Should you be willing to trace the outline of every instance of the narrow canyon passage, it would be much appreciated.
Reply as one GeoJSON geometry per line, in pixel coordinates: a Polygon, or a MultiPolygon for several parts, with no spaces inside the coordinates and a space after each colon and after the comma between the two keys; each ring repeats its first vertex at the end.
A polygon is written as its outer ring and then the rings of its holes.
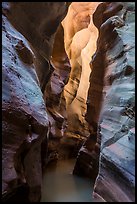
{"type": "MultiPolygon", "coordinates": [[[[90,66],[91,59],[96,50],[96,43],[98,36],[98,31],[93,22],[93,14],[100,3],[99,2],[85,3],[73,3],[70,6],[67,14],[57,32],[55,39],[52,57],[52,62],[55,69],[53,72],[52,78],[50,82],[51,92],[53,93],[57,92],[57,87],[60,87],[58,81],[54,78],[59,74],[62,78],[63,74],[62,69],[65,69],[66,72],[68,68],[63,61],[61,63],[61,57],[63,57],[67,54],[70,64],[71,69],[67,84],[64,87],[62,94],[64,97],[66,102],[67,126],[62,138],[60,138],[60,148],[51,142],[57,143],[53,137],[57,137],[55,128],[55,124],[51,119],[51,140],[49,140],[49,152],[48,156],[52,155],[53,159],[55,159],[54,151],[56,152],[59,160],[56,165],[48,163],[43,177],[42,188],[42,197],[41,202],[78,202],[92,202],[93,181],[92,176],[92,172],[88,173],[84,173],[84,172],[73,174],[77,159],[76,158],[80,149],[90,134],[88,125],[85,119],[85,114],[87,109],[86,104],[87,97],[89,86],[89,79],[92,69],[90,66]],[[72,18],[73,23],[70,26],[69,22],[72,18]],[[78,20],[78,16],[82,16],[82,18],[78,20]],[[72,157],[76,159],[69,159],[72,157]],[[72,31],[74,28],[74,34],[72,31]],[[77,84],[75,87],[75,81],[77,84]]],[[[56,101],[52,95],[47,95],[45,91],[45,100],[49,99],[50,103],[46,105],[49,111],[56,110],[56,113],[62,113],[58,107],[62,108],[56,101]],[[51,109],[51,103],[53,104],[51,109]]],[[[90,169],[85,157],[85,161],[87,170],[90,169]]],[[[97,172],[97,165],[92,168],[97,172]]],[[[98,158],[96,158],[96,163],[98,162],[98,158]]],[[[45,90],[48,92],[49,87],[45,90]]],[[[57,134],[59,134],[58,130],[57,134]]]]}
{"type": "Polygon", "coordinates": [[[76,159],[69,159],[67,160],[62,160],[57,162],[57,164],[53,163],[49,165],[44,173],[43,177],[42,186],[42,195],[41,202],[93,202],[92,197],[93,186],[93,182],[88,178],[84,177],[80,177],[76,175],[73,174],[74,165],[76,161],[76,159]]]}
{"type": "Polygon", "coordinates": [[[131,202],[135,202],[135,2],[129,2],[7,2],[2,2],[2,127],[2,202],[9,202],[131,202]]]}

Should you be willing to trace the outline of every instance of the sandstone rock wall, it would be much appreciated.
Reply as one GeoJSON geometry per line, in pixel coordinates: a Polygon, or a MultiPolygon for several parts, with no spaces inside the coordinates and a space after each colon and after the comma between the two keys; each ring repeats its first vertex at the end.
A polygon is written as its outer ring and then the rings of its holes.
{"type": "Polygon", "coordinates": [[[50,123],[49,141],[48,146],[48,155],[47,162],[54,160],[60,159],[64,157],[65,157],[65,153],[62,148],[60,144],[61,144],[61,140],[64,135],[67,125],[66,103],[63,93],[64,86],[65,86],[68,81],[70,70],[71,69],[68,57],[64,48],[64,31],[62,26],[61,23],[59,27],[56,34],[52,52],[51,63],[54,69],[50,79],[46,86],[44,93],[44,98],[48,112],[50,123]]]}
{"type": "Polygon", "coordinates": [[[30,200],[37,200],[40,198],[41,182],[42,175],[41,174],[41,143],[43,139],[47,137],[48,125],[49,125],[48,118],[44,102],[41,91],[39,85],[38,79],[35,71],[33,62],[34,54],[31,49],[26,40],[23,36],[14,29],[5,16],[3,16],[3,21],[2,52],[3,50],[2,61],[2,114],[3,116],[2,131],[3,136],[2,140],[3,144],[2,148],[2,178],[3,184],[2,188],[3,196],[6,197],[21,185],[25,184],[27,183],[30,189],[30,200]],[[37,195],[35,196],[34,192],[37,192],[37,195]]]}
{"type": "Polygon", "coordinates": [[[99,30],[99,37],[97,41],[97,49],[92,59],[91,64],[92,70],[90,78],[90,87],[88,92],[87,109],[86,119],[89,123],[90,135],[89,137],[80,150],[74,170],[74,173],[81,175],[86,175],[94,179],[95,179],[98,173],[95,185],[94,194],[95,201],[108,202],[134,202],[134,181],[135,183],[134,170],[135,161],[134,154],[134,134],[135,130],[134,117],[134,98],[135,94],[134,77],[134,61],[135,63],[134,54],[134,42],[135,44],[134,33],[134,3],[125,3],[123,4],[119,2],[115,3],[107,2],[109,3],[103,3],[99,5],[93,16],[94,23],[99,30]],[[99,174],[98,171],[98,159],[99,161],[99,174]],[[100,160],[99,157],[99,151],[100,153],[100,160]],[[100,143],[101,145],[101,151],[100,148],[100,143]]]}
{"type": "Polygon", "coordinates": [[[64,2],[36,2],[3,2],[3,12],[2,27],[3,31],[2,42],[2,59],[3,57],[2,66],[2,98],[2,111],[3,117],[2,128],[3,134],[2,145],[2,176],[3,182],[2,191],[3,201],[9,201],[13,194],[16,194],[19,188],[22,187],[22,195],[20,195],[19,200],[20,201],[26,197],[23,193],[23,186],[26,186],[27,195],[29,191],[29,201],[34,202],[40,200],[41,192],[42,166],[41,155],[46,158],[48,133],[50,131],[48,110],[47,111],[41,90],[41,88],[43,92],[53,70],[50,61],[54,42],[55,34],[60,23],[65,16],[67,11],[67,4],[64,2]]]}
{"type": "Polygon", "coordinates": [[[135,171],[134,168],[135,162],[134,158],[135,120],[135,101],[134,97],[135,93],[134,80],[135,73],[134,56],[135,52],[134,45],[135,41],[134,28],[135,28],[134,19],[135,14],[133,2],[107,2],[103,3],[99,2],[74,2],[70,5],[68,14],[60,26],[59,25],[67,13],[68,4],[64,2],[18,2],[5,3],[3,5],[3,18],[2,25],[3,33],[2,42],[3,46],[2,83],[2,101],[3,127],[2,174],[3,184],[2,188],[3,200],[5,200],[13,194],[18,189],[24,186],[29,189],[29,201],[39,201],[41,193],[41,181],[42,173],[41,166],[54,159],[76,156],[79,149],[83,143],[83,145],[79,152],[74,170],[76,174],[89,176],[96,180],[93,194],[95,201],[108,202],[134,202],[135,171]],[[98,170],[98,161],[99,163],[99,173],[98,170]]]}
{"type": "Polygon", "coordinates": [[[99,124],[99,133],[101,137],[101,147],[99,163],[99,173],[95,185],[94,194],[95,201],[118,202],[135,202],[135,57],[135,16],[134,3],[127,2],[124,6],[122,12],[123,19],[125,20],[125,25],[120,28],[121,22],[116,18],[109,18],[101,27],[103,34],[100,38],[100,42],[105,43],[106,39],[107,47],[105,57],[106,65],[105,69],[104,86],[103,90],[105,93],[104,102],[101,111],[100,119],[99,124]],[[113,29],[113,25],[118,26],[116,30],[113,29]],[[108,27],[111,34],[107,36],[108,27]]]}
{"type": "Polygon", "coordinates": [[[87,122],[85,121],[86,105],[87,96],[89,85],[89,78],[91,70],[89,65],[92,55],[95,51],[96,47],[96,42],[98,35],[98,29],[94,26],[92,16],[96,8],[101,2],[73,2],[70,6],[67,14],[65,18],[62,23],[64,30],[64,36],[65,48],[68,56],[70,60],[71,68],[70,76],[67,84],[64,89],[64,94],[66,102],[67,118],[68,125],[63,139],[70,140],[71,145],[80,148],[81,145],[89,135],[89,130],[87,122]]]}

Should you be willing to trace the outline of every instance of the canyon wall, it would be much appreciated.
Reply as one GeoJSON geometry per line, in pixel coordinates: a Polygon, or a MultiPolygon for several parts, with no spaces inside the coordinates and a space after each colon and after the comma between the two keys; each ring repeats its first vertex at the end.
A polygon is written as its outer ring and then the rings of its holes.
{"type": "Polygon", "coordinates": [[[8,201],[20,188],[21,190],[19,201],[25,199],[26,194],[31,202],[39,201],[41,194],[41,186],[42,170],[50,161],[78,156],[73,173],[83,176],[87,176],[94,180],[96,179],[93,196],[95,201],[108,202],[134,202],[134,190],[135,174],[134,170],[135,160],[134,155],[135,145],[135,97],[135,89],[134,85],[135,69],[134,59],[135,51],[134,45],[135,41],[135,9],[134,2],[74,2],[70,3],[62,2],[12,2],[8,3],[4,2],[3,7],[2,28],[3,32],[2,41],[2,112],[3,116],[2,129],[2,180],[3,184],[2,188],[2,192],[3,201],[8,201]],[[23,190],[26,192],[24,197],[23,190]]]}
{"type": "Polygon", "coordinates": [[[60,159],[65,159],[77,156],[78,151],[83,143],[89,135],[89,129],[88,124],[85,119],[86,107],[86,102],[89,85],[89,78],[91,70],[90,65],[89,65],[92,55],[95,51],[96,47],[96,42],[98,35],[98,30],[93,23],[92,16],[96,8],[100,3],[98,2],[72,2],[69,7],[68,12],[58,29],[53,47],[53,51],[51,60],[54,70],[49,81],[46,86],[44,93],[44,97],[50,120],[50,128],[48,148],[48,159],[44,162],[60,159]]]}
{"type": "Polygon", "coordinates": [[[2,195],[3,201],[9,201],[16,193],[15,200],[24,201],[28,197],[30,202],[35,202],[40,200],[41,193],[42,165],[43,160],[47,155],[47,142],[50,129],[49,121],[50,121],[41,90],[44,92],[47,83],[53,70],[52,66],[50,62],[54,43],[55,34],[60,23],[67,13],[67,4],[64,2],[49,2],[45,3],[25,2],[3,2],[2,7],[3,16],[2,17],[2,29],[3,33],[2,40],[2,97],[2,148],[2,195]]]}
{"type": "MultiPolygon", "coordinates": [[[[122,16],[126,25],[122,26],[121,20],[117,17],[109,18],[100,28],[100,38],[98,44],[106,44],[107,45],[104,58],[106,64],[105,69],[103,93],[104,91],[105,93],[104,101],[101,110],[98,133],[101,138],[101,144],[99,164],[99,173],[96,180],[93,194],[95,201],[112,202],[135,202],[135,6],[134,2],[128,2],[123,5],[122,16]],[[112,28],[116,25],[117,29],[112,28]]],[[[97,58],[93,60],[96,61],[97,58]]]]}
{"type": "Polygon", "coordinates": [[[3,49],[2,80],[2,113],[3,117],[2,128],[2,140],[3,144],[2,148],[2,178],[3,184],[2,188],[3,192],[3,197],[6,197],[13,193],[14,191],[22,185],[27,183],[30,189],[30,200],[35,200],[40,199],[40,195],[41,177],[42,179],[41,170],[41,143],[44,137],[47,137],[48,127],[48,117],[42,95],[39,85],[38,79],[34,68],[33,61],[34,55],[30,47],[25,38],[12,27],[5,16],[3,16],[3,37],[2,35],[3,44],[2,51],[3,49]],[[34,193],[37,192],[37,195],[34,193]]]}
{"type": "Polygon", "coordinates": [[[69,151],[70,146],[66,144],[65,148],[61,141],[64,135],[67,125],[66,103],[63,92],[64,87],[68,81],[69,75],[71,68],[68,57],[64,48],[64,31],[62,25],[60,24],[57,31],[55,38],[51,59],[51,63],[53,67],[53,72],[50,79],[45,88],[44,93],[44,98],[48,112],[48,113],[50,124],[49,136],[48,149],[47,157],[45,161],[47,163],[54,160],[54,161],[62,158],[69,157],[69,151]]]}
{"type": "Polygon", "coordinates": [[[99,37],[97,41],[97,49],[90,64],[92,69],[90,80],[90,87],[88,92],[87,109],[86,120],[89,122],[90,136],[80,150],[74,170],[74,174],[90,176],[93,180],[97,177],[95,184],[93,196],[95,201],[108,202],[134,202],[135,192],[134,193],[135,181],[135,157],[134,153],[135,147],[135,101],[135,83],[134,79],[135,75],[135,44],[135,16],[134,3],[124,3],[120,2],[114,3],[109,2],[107,3],[103,3],[99,5],[93,16],[94,23],[99,31],[99,37]],[[99,173],[98,170],[98,162],[99,164],[99,173]]]}
{"type": "Polygon", "coordinates": [[[79,149],[83,143],[87,138],[90,134],[88,124],[85,119],[85,115],[87,107],[86,103],[89,85],[89,78],[91,70],[89,63],[90,63],[91,58],[94,53],[96,49],[96,41],[98,37],[98,30],[93,23],[92,16],[97,7],[101,3],[97,2],[72,2],[69,7],[68,12],[62,23],[64,30],[64,44],[66,52],[70,61],[71,69],[69,79],[67,84],[64,88],[63,93],[66,101],[67,121],[67,127],[61,143],[65,144],[69,143],[72,148],[71,152],[73,152],[73,148],[76,152],[75,157],[79,149]]]}

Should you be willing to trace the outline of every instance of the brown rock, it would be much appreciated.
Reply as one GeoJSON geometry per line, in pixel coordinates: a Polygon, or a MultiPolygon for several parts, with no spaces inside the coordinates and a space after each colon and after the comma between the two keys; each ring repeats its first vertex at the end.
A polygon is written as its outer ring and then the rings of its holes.
{"type": "Polygon", "coordinates": [[[73,134],[74,138],[77,133],[82,139],[82,144],[85,139],[89,136],[89,131],[87,122],[85,121],[86,105],[87,96],[89,85],[89,78],[91,70],[89,65],[92,55],[95,51],[96,47],[96,42],[98,35],[98,31],[94,25],[92,20],[92,16],[96,8],[101,2],[73,2],[70,6],[67,14],[65,18],[62,23],[64,30],[64,36],[65,48],[67,53],[70,60],[71,68],[70,76],[67,84],[64,89],[64,95],[66,100],[67,116],[68,125],[67,129],[65,133],[65,137],[69,137],[69,134],[73,134]],[[71,24],[69,23],[71,20],[71,24]]]}

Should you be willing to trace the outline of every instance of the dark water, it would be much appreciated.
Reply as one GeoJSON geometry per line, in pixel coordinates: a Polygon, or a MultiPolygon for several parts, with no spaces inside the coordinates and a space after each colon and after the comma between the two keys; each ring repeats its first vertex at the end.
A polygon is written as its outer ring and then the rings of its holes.
{"type": "Polygon", "coordinates": [[[91,180],[91,179],[79,177],[75,175],[72,174],[73,169],[74,167],[75,161],[76,160],[72,159],[71,160],[67,160],[59,161],[56,166],[54,165],[50,165],[47,169],[44,176],[43,175],[42,193],[42,197],[41,202],[93,202],[92,200],[92,196],[93,184],[91,180]]]}

